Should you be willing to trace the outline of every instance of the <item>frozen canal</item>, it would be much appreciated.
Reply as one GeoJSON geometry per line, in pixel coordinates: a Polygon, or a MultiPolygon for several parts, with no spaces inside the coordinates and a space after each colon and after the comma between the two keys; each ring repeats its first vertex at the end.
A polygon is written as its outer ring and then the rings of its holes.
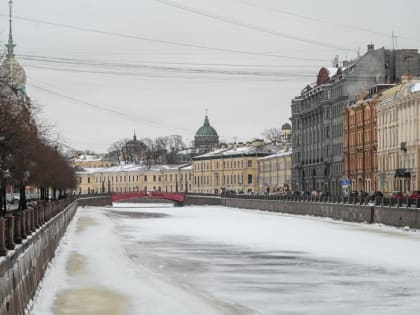
{"type": "Polygon", "coordinates": [[[176,208],[165,205],[117,204],[115,208],[79,208],[35,299],[31,315],[110,314],[156,315],[260,314],[420,314],[420,232],[404,231],[388,227],[346,223],[317,218],[293,216],[219,207],[192,207],[176,208]]]}

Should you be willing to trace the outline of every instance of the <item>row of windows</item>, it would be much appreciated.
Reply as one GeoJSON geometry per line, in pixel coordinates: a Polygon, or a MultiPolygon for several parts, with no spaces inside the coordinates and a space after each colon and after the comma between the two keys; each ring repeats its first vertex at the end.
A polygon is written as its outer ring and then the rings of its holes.
{"type": "Polygon", "coordinates": [[[262,172],[270,172],[274,171],[287,170],[291,168],[291,161],[289,160],[287,161],[275,161],[266,163],[262,162],[259,163],[259,171],[262,172]]]}
{"type": "MultiPolygon", "coordinates": [[[[236,169],[243,168],[244,166],[244,161],[242,160],[232,160],[228,161],[223,161],[223,162],[219,164],[219,161],[216,161],[216,169],[219,169],[219,166],[223,166],[224,169],[236,169]]],[[[211,162],[198,162],[194,164],[194,165],[197,170],[210,170],[211,168],[211,162]]],[[[247,160],[247,167],[250,168],[252,167],[252,160],[247,160]]]]}
{"type": "MultiPolygon", "coordinates": [[[[122,183],[139,182],[139,180],[141,176],[128,176],[124,175],[126,176],[115,176],[103,177],[101,176],[97,177],[93,177],[95,183],[109,182],[112,183],[122,183]]],[[[166,180],[167,182],[169,177],[169,181],[173,181],[173,180],[178,181],[178,174],[173,174],[175,175],[174,177],[171,173],[169,176],[165,173],[165,182],[166,180]]],[[[152,178],[153,182],[161,182],[162,180],[162,176],[158,175],[151,175],[150,177],[152,178]]],[[[180,176],[180,180],[183,181],[184,179],[187,180],[187,175],[181,174],[180,176]]],[[[148,178],[146,174],[143,178],[144,182],[148,182],[148,178]]],[[[88,177],[87,178],[87,183],[91,183],[92,178],[90,176],[88,177]]],[[[83,183],[82,182],[82,178],[80,176],[78,179],[79,184],[83,183]]],[[[193,179],[192,178],[192,173],[188,174],[189,180],[193,179]]]]}
{"type": "MultiPolygon", "coordinates": [[[[220,183],[220,179],[218,175],[216,175],[215,178],[215,183],[213,183],[217,186],[222,185],[243,185],[243,175],[227,175],[221,176],[222,180],[220,183]]],[[[194,184],[198,186],[203,185],[211,186],[212,184],[211,176],[195,176],[194,179],[194,184]]],[[[248,174],[247,177],[247,181],[248,185],[253,183],[253,178],[252,174],[248,174]]]]}

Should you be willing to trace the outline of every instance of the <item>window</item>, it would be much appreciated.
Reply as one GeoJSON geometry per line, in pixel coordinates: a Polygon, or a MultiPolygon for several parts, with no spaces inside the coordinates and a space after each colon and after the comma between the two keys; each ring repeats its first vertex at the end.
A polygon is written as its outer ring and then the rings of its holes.
{"type": "Polygon", "coordinates": [[[147,176],[144,176],[144,181],[147,182],[147,176]]]}
{"type": "Polygon", "coordinates": [[[90,183],[90,177],[88,177],[88,183],[90,183]]]}
{"type": "Polygon", "coordinates": [[[248,184],[252,184],[252,174],[248,174],[248,184]]]}
{"type": "Polygon", "coordinates": [[[248,160],[247,163],[248,167],[252,167],[252,160],[248,160]]]}

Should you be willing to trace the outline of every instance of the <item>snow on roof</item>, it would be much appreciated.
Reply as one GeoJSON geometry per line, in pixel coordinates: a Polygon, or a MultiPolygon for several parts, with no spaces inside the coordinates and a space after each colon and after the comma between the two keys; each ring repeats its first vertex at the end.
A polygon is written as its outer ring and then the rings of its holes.
{"type": "Polygon", "coordinates": [[[94,161],[100,161],[102,160],[101,157],[94,155],[81,155],[76,158],[72,159],[75,162],[94,161]]]}
{"type": "Polygon", "coordinates": [[[283,150],[276,153],[269,155],[265,157],[260,158],[257,160],[267,160],[279,157],[291,155],[292,154],[292,150],[283,150]]]}
{"type": "Polygon", "coordinates": [[[331,78],[333,76],[337,74],[339,68],[332,67],[328,67],[327,69],[329,73],[329,77],[331,78]]]}
{"type": "Polygon", "coordinates": [[[231,149],[222,153],[224,154],[222,155],[237,155],[254,153],[258,151],[261,151],[256,147],[241,147],[237,148],[231,149]]]}
{"type": "Polygon", "coordinates": [[[144,164],[128,164],[124,165],[118,165],[110,167],[96,168],[83,168],[83,171],[76,172],[78,173],[111,173],[132,172],[143,172],[152,171],[171,170],[175,170],[179,169],[182,165],[171,165],[163,164],[149,166],[144,164]]]}
{"type": "Polygon", "coordinates": [[[411,88],[410,90],[412,94],[413,93],[420,92],[420,83],[415,83],[411,88]]]}
{"type": "Polygon", "coordinates": [[[232,148],[228,148],[220,149],[198,156],[197,158],[213,157],[220,156],[229,156],[242,155],[258,153],[263,152],[260,148],[252,146],[241,146],[243,147],[232,148]]]}
{"type": "Polygon", "coordinates": [[[193,170],[193,168],[192,164],[189,164],[179,167],[179,169],[188,170],[193,170]]]}

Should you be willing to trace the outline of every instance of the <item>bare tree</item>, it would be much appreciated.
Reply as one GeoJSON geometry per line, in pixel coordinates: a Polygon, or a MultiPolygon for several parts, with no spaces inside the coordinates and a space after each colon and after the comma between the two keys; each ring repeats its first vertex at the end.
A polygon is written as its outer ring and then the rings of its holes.
{"type": "Polygon", "coordinates": [[[280,128],[276,128],[275,127],[267,129],[261,134],[265,137],[265,139],[276,145],[280,138],[282,130],[280,128]]]}
{"type": "Polygon", "coordinates": [[[121,140],[116,141],[109,147],[108,152],[108,157],[113,160],[117,160],[120,165],[124,160],[124,163],[127,159],[127,154],[125,150],[125,145],[127,141],[130,141],[127,139],[123,139],[121,140]]]}
{"type": "Polygon", "coordinates": [[[67,162],[59,153],[56,146],[52,147],[46,143],[51,142],[47,135],[48,134],[46,126],[37,124],[36,117],[37,106],[30,106],[29,101],[23,91],[11,85],[0,85],[0,204],[4,214],[6,210],[6,187],[13,186],[17,188],[20,194],[19,209],[21,210],[26,208],[26,188],[28,184],[41,187],[52,187],[53,190],[60,189],[75,188],[75,177],[74,170],[69,166],[67,162]]]}

